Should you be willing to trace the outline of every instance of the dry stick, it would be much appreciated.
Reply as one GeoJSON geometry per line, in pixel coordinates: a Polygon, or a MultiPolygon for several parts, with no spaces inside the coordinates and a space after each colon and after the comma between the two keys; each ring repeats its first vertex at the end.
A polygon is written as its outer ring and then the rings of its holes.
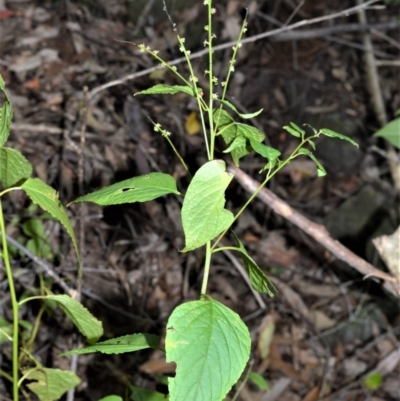
{"type": "MultiPolygon", "coordinates": [[[[400,286],[396,279],[390,275],[379,270],[369,263],[352,252],[336,240],[331,237],[324,226],[314,223],[293,209],[286,203],[264,187],[258,194],[258,198],[275,212],[300,228],[331,252],[335,257],[345,262],[367,277],[377,277],[384,280],[384,288],[391,293],[399,297],[400,295],[400,286]]],[[[234,175],[243,188],[250,193],[254,193],[257,188],[259,187],[260,183],[254,180],[237,167],[231,166],[227,170],[234,175]]]]}
{"type": "MultiPolygon", "coordinates": [[[[361,9],[365,9],[380,0],[371,0],[363,4],[332,14],[308,20],[303,20],[291,25],[285,26],[247,38],[242,40],[242,44],[250,43],[292,30],[298,28],[329,20],[335,19],[344,16],[348,16],[357,12],[361,9]]],[[[123,84],[126,82],[148,74],[161,68],[162,67],[158,65],[153,67],[131,74],[125,76],[94,88],[88,94],[88,101],[90,102],[94,96],[108,88],[123,84]]],[[[226,49],[236,45],[236,41],[233,41],[213,47],[213,51],[217,51],[226,49]]],[[[191,60],[201,57],[209,53],[207,48],[189,55],[191,60]]],[[[185,56],[168,62],[171,66],[176,65],[186,61],[185,56]]]]}
{"type": "MultiPolygon", "coordinates": [[[[387,115],[383,99],[375,56],[373,52],[373,46],[370,33],[366,32],[363,36],[363,44],[366,49],[365,54],[365,61],[368,79],[368,83],[374,109],[378,120],[381,126],[387,125],[388,120],[387,115]]],[[[400,159],[396,162],[391,161],[392,157],[396,158],[396,153],[393,146],[387,141],[385,141],[386,146],[386,150],[389,156],[388,161],[393,181],[396,188],[400,193],[400,159]]],[[[364,25],[367,25],[367,19],[364,9],[359,9],[358,15],[359,22],[364,25]]],[[[358,5],[362,4],[362,0],[357,0],[358,5]]]]}
{"type": "MultiPolygon", "coordinates": [[[[6,237],[8,242],[15,247],[32,260],[32,261],[43,269],[44,273],[51,277],[67,294],[74,298],[76,294],[76,291],[67,285],[59,275],[55,272],[53,268],[43,261],[33,253],[24,246],[17,241],[11,237],[7,235],[6,237]]],[[[0,235],[1,238],[1,232],[0,235]]]]}

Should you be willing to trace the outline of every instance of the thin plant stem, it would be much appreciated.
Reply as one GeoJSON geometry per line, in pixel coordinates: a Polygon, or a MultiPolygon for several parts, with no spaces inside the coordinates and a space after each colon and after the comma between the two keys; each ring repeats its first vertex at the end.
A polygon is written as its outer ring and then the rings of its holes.
{"type": "Polygon", "coordinates": [[[18,350],[19,320],[19,315],[18,317],[19,308],[17,299],[9,256],[4,219],[1,199],[0,201],[0,230],[2,233],[2,238],[3,258],[6,271],[9,288],[12,307],[13,323],[12,353],[12,370],[13,392],[13,400],[18,401],[19,397],[18,392],[18,367],[19,359],[18,354],[19,348],[18,350]]]}
{"type": "Polygon", "coordinates": [[[245,203],[234,217],[231,226],[224,230],[212,246],[211,249],[213,251],[218,243],[224,236],[233,224],[239,217],[248,206],[255,198],[262,189],[272,177],[276,175],[279,171],[298,155],[297,153],[300,148],[309,140],[313,137],[307,139],[303,139],[300,143],[288,158],[280,164],[278,168],[275,169],[272,173],[268,172],[264,180],[257,189],[245,203]]]}
{"type": "Polygon", "coordinates": [[[211,243],[209,240],[206,245],[206,253],[204,271],[202,284],[201,291],[201,295],[205,295],[206,293],[211,263],[211,254],[212,256],[211,247],[211,243]]]}
{"type": "Polygon", "coordinates": [[[212,20],[213,9],[211,0],[208,0],[208,24],[207,28],[208,36],[208,52],[209,64],[208,68],[209,86],[209,94],[208,117],[209,121],[210,143],[210,147],[209,160],[213,160],[214,156],[215,138],[214,128],[213,123],[213,87],[214,83],[213,70],[213,54],[212,43],[213,39],[212,20]]]}
{"type": "Polygon", "coordinates": [[[243,380],[237,389],[231,401],[236,401],[244,387],[248,380],[250,376],[254,362],[253,360],[251,361],[250,361],[247,372],[243,380]]]}

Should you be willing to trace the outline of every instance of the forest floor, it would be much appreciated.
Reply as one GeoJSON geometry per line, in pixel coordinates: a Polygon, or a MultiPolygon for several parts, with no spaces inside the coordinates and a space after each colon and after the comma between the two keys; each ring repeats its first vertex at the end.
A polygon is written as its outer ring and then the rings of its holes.
{"type": "MultiPolygon", "coordinates": [[[[190,179],[164,138],[154,131],[149,117],[171,132],[171,139],[193,172],[206,160],[196,105],[184,94],[169,96],[132,96],[137,92],[158,83],[178,84],[176,78],[164,69],[152,69],[158,63],[135,46],[142,43],[160,51],[166,61],[180,58],[176,35],[160,1],[24,0],[0,0],[0,69],[15,112],[9,146],[21,151],[34,166],[34,174],[58,190],[63,205],[80,195],[133,176],[159,171],[173,175],[183,190],[190,179]],[[83,125],[82,110],[87,106],[87,119],[83,125]],[[83,174],[83,193],[79,183],[79,172],[83,174]]],[[[329,173],[319,178],[313,161],[299,157],[274,178],[268,188],[300,214],[321,225],[352,252],[387,272],[371,239],[393,233],[399,225],[399,195],[391,173],[384,142],[372,136],[382,125],[374,105],[366,63],[365,36],[372,40],[385,111],[390,121],[400,107],[400,79],[399,68],[400,38],[399,5],[390,5],[366,11],[368,31],[359,24],[359,14],[342,15],[245,43],[239,53],[228,97],[241,112],[265,111],[252,122],[267,135],[267,142],[287,156],[293,150],[297,140],[281,128],[291,122],[331,129],[351,137],[360,145],[358,149],[345,142],[327,138],[318,142],[316,155],[329,173]]],[[[209,282],[209,295],[238,312],[250,329],[254,345],[251,358],[253,371],[263,374],[271,389],[266,393],[247,383],[239,398],[244,401],[385,401],[400,400],[400,299],[386,290],[381,279],[365,279],[354,267],[340,260],[301,229],[273,211],[260,200],[255,200],[235,224],[235,232],[277,288],[275,297],[255,296],[240,273],[241,259],[228,251],[215,254],[209,282]]],[[[176,305],[199,297],[204,259],[202,251],[180,254],[184,242],[179,213],[180,203],[174,196],[155,201],[103,208],[91,203],[84,208],[83,274],[82,301],[105,326],[105,338],[140,332],[164,335],[168,317],[176,305]]],[[[160,351],[117,355],[86,355],[79,357],[77,371],[82,380],[74,399],[95,401],[108,394],[126,395],[127,384],[166,391],[157,377],[172,374],[174,367],[166,363],[160,351]]],[[[29,229],[31,218],[43,222],[45,237],[37,239],[39,254],[73,288],[78,274],[72,246],[57,222],[44,216],[38,208],[30,207],[26,196],[20,192],[3,201],[8,234],[26,246],[38,234],[29,229]]],[[[324,2],[283,0],[248,2],[248,38],[301,21],[333,15],[357,4],[348,0],[324,2]]],[[[47,366],[69,369],[71,360],[57,355],[81,344],[68,320],[58,313],[44,316],[33,353],[47,366]]],[[[202,1],[186,2],[166,1],[168,12],[192,53],[203,49],[206,14],[202,1]]],[[[216,44],[235,41],[245,14],[242,0],[220,0],[215,16],[216,44]]],[[[40,286],[40,275],[37,266],[22,252],[14,254],[13,264],[19,296],[40,286]]],[[[227,205],[236,212],[249,196],[235,179],[227,190],[227,205]]],[[[10,320],[11,314],[5,271],[0,267],[0,316],[10,320]]],[[[252,153],[244,158],[239,168],[257,180],[263,163],[252,153]]],[[[214,52],[216,74],[221,82],[231,55],[231,47],[214,52]]],[[[208,67],[205,58],[195,58],[193,64],[203,88],[208,88],[203,71],[208,67]]],[[[79,238],[80,205],[67,208],[79,238]]],[[[1,369],[10,371],[9,350],[0,344],[1,369]]],[[[32,323],[37,312],[36,307],[24,307],[20,318],[32,323]]],[[[0,377],[0,400],[10,400],[9,384],[0,377]]],[[[223,144],[218,142],[217,157],[225,157],[223,144]]],[[[48,281],[54,293],[62,293],[61,287],[48,281]]],[[[177,67],[187,75],[187,67],[181,63],[177,67]]],[[[225,243],[235,243],[229,235],[225,243]]]]}

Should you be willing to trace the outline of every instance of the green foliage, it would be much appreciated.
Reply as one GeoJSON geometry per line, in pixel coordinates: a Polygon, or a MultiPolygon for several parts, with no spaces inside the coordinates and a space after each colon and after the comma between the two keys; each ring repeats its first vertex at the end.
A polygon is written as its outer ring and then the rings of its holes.
{"type": "Polygon", "coordinates": [[[89,343],[93,343],[97,341],[103,334],[103,330],[102,323],[98,320],[80,303],[69,296],[65,295],[48,295],[43,299],[54,301],[61,306],[64,311],[81,333],[86,338],[89,343]]]}
{"type": "Polygon", "coordinates": [[[371,372],[366,378],[365,376],[364,382],[365,386],[370,390],[374,391],[378,389],[381,385],[383,381],[383,377],[381,373],[377,372],[371,372]]]}
{"type": "Polygon", "coordinates": [[[163,394],[156,391],[153,391],[134,386],[130,386],[131,393],[130,400],[133,401],[168,401],[169,399],[168,395],[163,394]]]}
{"type": "Polygon", "coordinates": [[[390,122],[383,127],[374,134],[374,137],[382,137],[398,149],[400,149],[400,118],[398,118],[390,122]]]}
{"type": "Polygon", "coordinates": [[[170,400],[219,401],[224,397],[239,378],[249,358],[251,342],[249,331],[238,315],[222,304],[207,297],[203,300],[188,302],[179,306],[174,310],[167,323],[166,348],[167,362],[177,362],[176,377],[169,379],[170,400]]]}
{"type": "Polygon", "coordinates": [[[5,84],[3,79],[0,74],[0,90],[3,94],[5,96],[5,100],[4,104],[0,108],[0,146],[3,146],[7,140],[9,136],[10,131],[10,127],[13,115],[12,107],[5,88],[5,84]]]}
{"type": "Polygon", "coordinates": [[[176,185],[175,179],[171,175],[154,172],[146,175],[136,177],[119,182],[92,193],[80,197],[71,203],[82,202],[93,202],[102,205],[113,205],[126,203],[141,202],[149,201],[168,194],[174,194],[179,195],[176,185]]]}
{"type": "Polygon", "coordinates": [[[105,397],[104,397],[99,400],[100,401],[123,401],[122,397],[115,395],[110,395],[105,397]]]}
{"type": "Polygon", "coordinates": [[[147,95],[151,94],[155,95],[159,94],[172,95],[178,93],[185,93],[191,96],[196,97],[196,92],[197,90],[197,95],[201,93],[202,89],[197,87],[195,92],[193,88],[186,86],[182,86],[178,85],[172,86],[164,84],[157,84],[157,85],[142,91],[135,94],[135,96],[138,95],[142,94],[147,95]]]}
{"type": "Polygon", "coordinates": [[[30,238],[26,245],[27,249],[31,251],[34,254],[41,258],[52,258],[52,250],[48,242],[43,223],[40,219],[30,219],[23,223],[22,229],[25,235],[30,238]]]}
{"type": "Polygon", "coordinates": [[[78,355],[99,352],[106,354],[117,354],[138,351],[143,349],[152,348],[156,349],[159,346],[160,340],[159,336],[148,334],[134,334],[115,338],[82,348],[69,351],[62,354],[60,356],[78,355]]]}
{"type": "Polygon", "coordinates": [[[232,213],[224,208],[225,202],[225,191],[234,176],[226,172],[225,162],[221,160],[213,160],[203,165],[196,173],[189,186],[183,202],[182,211],[182,222],[185,235],[185,241],[186,247],[182,250],[185,252],[198,248],[214,238],[232,224],[234,218],[232,213]]]}
{"type": "Polygon", "coordinates": [[[5,147],[0,147],[0,181],[4,187],[4,188],[8,188],[22,184],[25,180],[31,176],[32,172],[32,166],[24,156],[19,152],[13,149],[5,147]]]}
{"type": "Polygon", "coordinates": [[[78,385],[82,381],[73,372],[56,369],[42,368],[35,368],[24,372],[25,378],[26,379],[32,380],[32,382],[27,384],[27,386],[32,392],[36,394],[41,401],[53,401],[58,400],[62,397],[64,393],[78,385]]]}
{"type": "Polygon", "coordinates": [[[53,188],[49,186],[38,178],[29,178],[20,186],[27,194],[34,203],[39,205],[43,209],[47,211],[63,225],[72,241],[79,261],[79,255],[78,248],[74,232],[66,211],[59,199],[58,194],[53,188]]]}
{"type": "Polygon", "coordinates": [[[274,296],[274,291],[276,291],[276,288],[259,267],[255,261],[248,255],[247,251],[242,243],[238,237],[234,234],[238,246],[237,250],[241,253],[243,263],[249,276],[252,287],[258,292],[267,294],[272,297],[274,296]]]}
{"type": "Polygon", "coordinates": [[[263,376],[258,373],[254,372],[251,372],[249,376],[249,381],[251,382],[259,388],[260,390],[269,391],[269,386],[267,382],[264,378],[263,376]]]}

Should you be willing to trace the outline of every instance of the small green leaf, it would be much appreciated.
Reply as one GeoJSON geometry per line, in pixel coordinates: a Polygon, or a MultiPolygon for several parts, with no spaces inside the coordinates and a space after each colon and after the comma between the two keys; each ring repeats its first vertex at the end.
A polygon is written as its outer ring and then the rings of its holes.
{"type": "Polygon", "coordinates": [[[255,261],[250,257],[240,239],[233,233],[239,248],[236,249],[241,252],[242,258],[244,264],[253,288],[258,292],[267,294],[272,297],[274,296],[274,290],[276,293],[276,288],[259,267],[255,261]]]}
{"type": "Polygon", "coordinates": [[[3,104],[0,108],[0,146],[3,146],[7,140],[9,136],[10,131],[10,127],[13,116],[13,112],[11,104],[6,92],[5,87],[5,83],[0,73],[0,91],[5,95],[5,100],[3,104]]]}
{"type": "MultiPolygon", "coordinates": [[[[145,94],[146,95],[151,94],[155,95],[160,94],[164,94],[171,95],[182,92],[194,97],[196,97],[195,94],[195,90],[193,87],[176,85],[172,86],[164,84],[157,84],[157,85],[137,93],[135,95],[145,94]]],[[[202,89],[201,88],[197,88],[197,92],[199,95],[202,91],[202,89]]]]}
{"type": "Polygon", "coordinates": [[[79,349],[71,350],[60,355],[61,356],[78,355],[99,352],[106,354],[118,354],[137,351],[149,348],[158,348],[160,341],[159,335],[145,334],[137,333],[139,334],[128,335],[111,339],[85,347],[79,349]]]}
{"type": "Polygon", "coordinates": [[[239,378],[245,367],[250,355],[251,339],[248,329],[237,314],[222,304],[211,299],[187,302],[177,307],[168,320],[166,340],[166,362],[176,362],[177,366],[175,378],[169,378],[169,392],[171,401],[221,401],[239,378]]]}
{"type": "Polygon", "coordinates": [[[32,253],[41,258],[50,258],[52,255],[52,250],[50,246],[44,226],[41,220],[37,219],[30,219],[23,223],[22,227],[24,234],[30,238],[27,243],[27,247],[32,253]]]}
{"type": "Polygon", "coordinates": [[[15,186],[20,185],[27,179],[31,176],[32,172],[32,167],[28,160],[18,151],[14,149],[5,147],[0,147],[0,182],[3,184],[4,188],[9,188],[15,186]]]}
{"type": "Polygon", "coordinates": [[[308,156],[315,164],[317,168],[317,176],[320,177],[324,176],[327,174],[325,169],[315,156],[313,154],[311,151],[305,148],[301,148],[298,150],[298,154],[302,154],[308,156]]]}
{"type": "Polygon", "coordinates": [[[119,396],[115,395],[109,395],[105,397],[104,397],[97,401],[123,401],[123,398],[119,396]]]}
{"type": "Polygon", "coordinates": [[[382,137],[385,139],[398,149],[400,149],[400,118],[397,118],[387,124],[379,130],[372,136],[377,137],[382,137]]]}
{"type": "Polygon", "coordinates": [[[299,137],[299,138],[301,137],[301,133],[297,130],[293,128],[290,126],[284,126],[283,129],[284,129],[290,134],[295,137],[299,137]]]}
{"type": "Polygon", "coordinates": [[[329,129],[323,128],[319,131],[324,135],[330,137],[341,139],[349,142],[355,146],[358,147],[359,145],[353,140],[349,137],[345,135],[341,134],[338,133],[329,129]]]}
{"type": "Polygon", "coordinates": [[[261,109],[258,111],[253,113],[249,113],[243,114],[238,112],[237,108],[230,102],[226,100],[222,99],[218,99],[220,102],[231,109],[241,117],[241,118],[246,119],[250,119],[255,117],[262,113],[263,109],[261,109]]]}
{"type": "Polygon", "coordinates": [[[294,129],[299,133],[302,135],[300,136],[304,136],[306,132],[296,124],[294,122],[290,122],[289,125],[290,127],[294,129]]]}
{"type": "Polygon", "coordinates": [[[34,203],[39,205],[43,209],[47,211],[63,225],[71,239],[78,259],[78,263],[80,264],[79,252],[74,232],[67,214],[58,197],[58,193],[52,188],[38,178],[29,178],[22,184],[22,188],[34,203]]]}
{"type": "Polygon", "coordinates": [[[146,175],[134,177],[111,185],[103,188],[99,190],[80,197],[70,203],[85,202],[93,202],[100,205],[112,205],[128,203],[149,201],[165,195],[173,193],[178,195],[181,193],[177,190],[175,178],[167,174],[159,173],[154,172],[146,175]]]}
{"type": "Polygon", "coordinates": [[[85,336],[89,343],[94,343],[103,335],[103,331],[102,322],[98,320],[80,303],[69,296],[65,295],[48,295],[43,298],[54,301],[58,303],[62,308],[66,314],[72,321],[78,329],[83,336],[85,336]]]}
{"type": "Polygon", "coordinates": [[[81,380],[73,372],[56,369],[42,368],[36,368],[38,369],[33,369],[28,373],[28,369],[23,374],[27,373],[26,379],[34,381],[25,385],[38,396],[41,401],[50,401],[59,400],[62,396],[65,393],[79,384],[81,380]]]}
{"type": "Polygon", "coordinates": [[[277,159],[281,154],[281,152],[271,147],[267,146],[262,143],[259,142],[252,139],[250,139],[250,142],[251,146],[255,152],[268,159],[271,161],[277,159]]]}
{"type": "Polygon", "coordinates": [[[0,344],[12,338],[12,324],[8,322],[2,317],[0,315],[0,344]]]}
{"type": "Polygon", "coordinates": [[[246,147],[246,138],[240,136],[238,137],[237,137],[232,141],[230,145],[227,149],[222,152],[226,153],[229,153],[236,149],[246,147]]]}
{"type": "Polygon", "coordinates": [[[133,386],[130,386],[131,393],[130,400],[133,401],[165,401],[169,400],[169,399],[168,395],[155,391],[145,389],[135,386],[131,385],[133,386]]]}
{"type": "Polygon", "coordinates": [[[371,372],[364,380],[364,382],[367,388],[373,391],[377,390],[381,385],[383,381],[383,377],[381,373],[377,372],[371,372]]]}
{"type": "Polygon", "coordinates": [[[182,211],[182,219],[186,247],[181,252],[186,252],[198,248],[214,238],[232,224],[233,220],[233,214],[224,208],[225,202],[225,191],[234,176],[226,172],[226,166],[224,161],[220,160],[214,160],[204,164],[195,174],[189,186],[183,202],[182,211]]]}
{"type": "Polygon", "coordinates": [[[263,376],[258,373],[254,372],[251,372],[249,376],[249,380],[259,388],[260,390],[269,391],[269,386],[267,382],[263,376]]]}

